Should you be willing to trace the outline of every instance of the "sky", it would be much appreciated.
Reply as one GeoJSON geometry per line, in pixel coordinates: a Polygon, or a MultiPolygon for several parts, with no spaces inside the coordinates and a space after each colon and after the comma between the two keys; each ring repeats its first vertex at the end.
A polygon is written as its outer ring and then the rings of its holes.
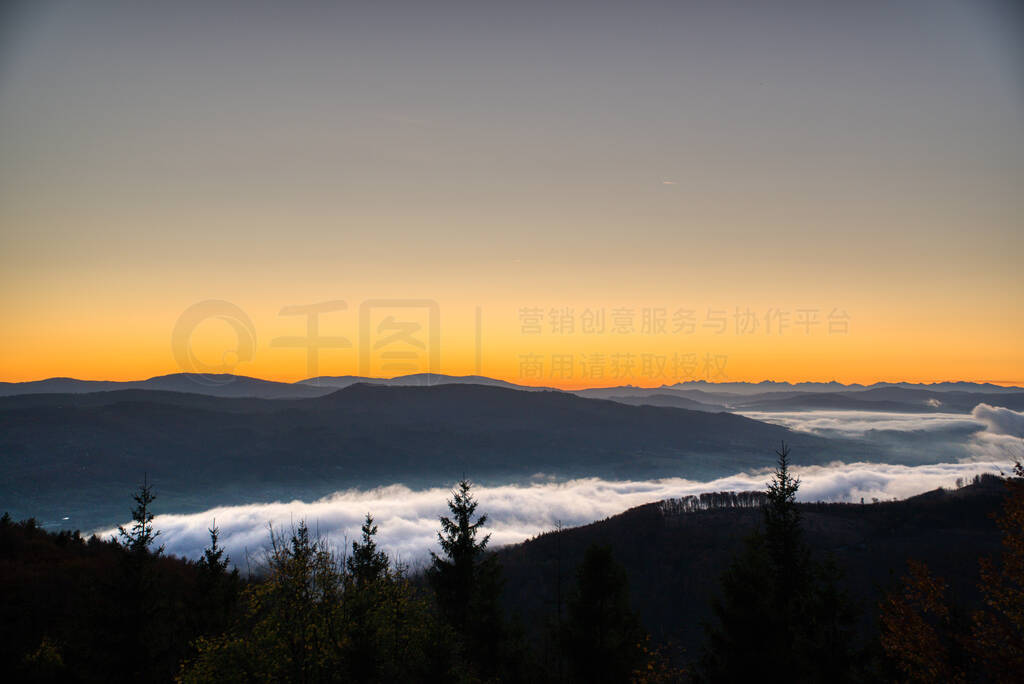
{"type": "Polygon", "coordinates": [[[897,0],[886,2],[377,3],[57,2],[4,2],[0,22],[0,381],[23,381],[55,376],[125,380],[181,371],[231,372],[279,380],[346,374],[389,376],[412,372],[478,373],[526,384],[575,387],[630,383],[650,386],[690,379],[870,382],[965,380],[1024,385],[1021,248],[1024,236],[1024,15],[1016,3],[996,0],[897,0]]]}

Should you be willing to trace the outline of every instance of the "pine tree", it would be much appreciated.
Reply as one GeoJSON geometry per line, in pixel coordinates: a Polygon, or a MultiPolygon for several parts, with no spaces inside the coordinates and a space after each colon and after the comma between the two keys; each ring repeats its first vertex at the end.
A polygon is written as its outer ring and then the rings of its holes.
{"type": "Polygon", "coordinates": [[[384,552],[378,550],[374,538],[378,530],[371,514],[367,513],[361,529],[361,542],[352,541],[352,554],[346,560],[346,566],[349,573],[358,586],[362,586],[378,581],[386,576],[390,567],[389,559],[384,552]]]}
{"type": "Polygon", "coordinates": [[[495,557],[485,551],[491,535],[478,538],[481,528],[487,521],[487,515],[475,516],[478,505],[471,493],[471,483],[464,479],[457,484],[448,505],[452,517],[440,516],[441,530],[437,535],[444,556],[431,552],[432,563],[427,572],[428,579],[435,593],[442,616],[461,638],[467,651],[467,659],[474,663],[482,674],[500,667],[500,647],[505,634],[499,599],[502,584],[500,567],[495,557]]]}
{"type": "Polygon", "coordinates": [[[428,576],[437,595],[440,606],[448,621],[459,631],[465,631],[469,620],[471,605],[479,577],[480,565],[490,538],[489,534],[477,541],[477,536],[481,527],[487,522],[487,515],[480,515],[474,523],[473,518],[478,506],[471,493],[471,483],[466,480],[461,480],[448,503],[452,517],[440,516],[441,529],[438,533],[438,539],[444,558],[431,551],[432,564],[428,571],[428,576]]]}
{"type": "Polygon", "coordinates": [[[121,590],[124,621],[132,626],[123,649],[126,655],[124,669],[136,678],[143,677],[153,664],[168,657],[169,647],[165,634],[170,626],[159,618],[164,609],[166,597],[159,588],[157,558],[163,551],[163,546],[151,549],[160,533],[154,529],[151,505],[156,498],[148,481],[148,476],[144,475],[143,483],[133,498],[136,504],[132,511],[133,522],[129,528],[118,526],[118,537],[113,540],[126,550],[121,563],[123,575],[121,590]]]}
{"type": "Polygon", "coordinates": [[[226,574],[230,563],[230,557],[226,556],[224,548],[218,545],[219,535],[220,531],[214,519],[212,527],[208,529],[211,540],[210,546],[204,549],[204,553],[198,562],[198,566],[211,576],[217,576],[226,574]]]}
{"type": "Polygon", "coordinates": [[[226,628],[237,603],[240,590],[240,581],[238,569],[230,569],[230,557],[226,555],[225,549],[218,544],[219,530],[214,520],[213,526],[208,529],[211,539],[210,546],[205,549],[203,555],[196,563],[199,573],[199,604],[195,612],[200,621],[200,630],[205,633],[217,633],[226,628]]]}
{"type": "MultiPolygon", "coordinates": [[[[117,527],[121,545],[137,555],[148,552],[161,532],[154,530],[153,521],[154,516],[150,507],[152,503],[156,498],[148,481],[148,476],[144,475],[144,481],[139,490],[133,497],[136,505],[132,510],[133,523],[128,531],[122,526],[117,527]]],[[[165,547],[161,545],[151,552],[155,555],[160,555],[165,547]]]]}
{"type": "Polygon", "coordinates": [[[845,593],[838,588],[839,573],[833,564],[814,561],[802,535],[800,515],[795,499],[800,481],[791,475],[788,449],[784,443],[776,452],[777,466],[767,490],[767,500],[763,508],[764,527],[747,538],[744,549],[721,576],[721,594],[712,601],[713,623],[706,626],[707,640],[699,668],[700,678],[709,681],[778,680],[801,681],[842,681],[851,678],[852,662],[851,642],[854,613],[845,593]],[[766,663],[771,663],[771,671],[765,672],[766,663]]]}
{"type": "Polygon", "coordinates": [[[381,678],[386,646],[379,638],[378,630],[374,628],[374,622],[387,594],[391,580],[389,559],[384,552],[378,551],[374,538],[378,530],[371,514],[367,513],[361,529],[361,541],[352,541],[352,553],[346,560],[347,573],[344,600],[344,608],[348,621],[352,624],[351,636],[346,645],[344,655],[349,664],[349,672],[355,681],[376,681],[381,678]]]}
{"type": "Polygon", "coordinates": [[[799,478],[792,477],[789,467],[789,450],[783,442],[781,449],[776,451],[777,463],[773,478],[767,486],[768,501],[764,507],[765,537],[772,559],[780,575],[779,579],[788,583],[803,579],[800,575],[807,567],[806,549],[802,542],[799,510],[796,505],[795,498],[800,483],[799,478]]]}

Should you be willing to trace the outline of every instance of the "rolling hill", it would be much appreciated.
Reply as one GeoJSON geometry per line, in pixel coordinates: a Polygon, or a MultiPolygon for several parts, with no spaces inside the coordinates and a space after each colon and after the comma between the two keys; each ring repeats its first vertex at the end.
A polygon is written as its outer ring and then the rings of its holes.
{"type": "Polygon", "coordinates": [[[400,482],[413,486],[448,484],[465,473],[482,482],[516,481],[540,472],[558,477],[599,476],[624,480],[676,475],[704,480],[760,465],[765,447],[786,440],[811,459],[832,460],[852,446],[728,413],[712,413],[584,399],[565,392],[526,392],[495,387],[450,384],[427,387],[398,387],[358,384],[318,398],[280,400],[225,398],[170,392],[126,390],[87,394],[33,395],[0,399],[0,506],[19,516],[84,528],[123,521],[131,492],[146,472],[156,485],[163,511],[187,512],[219,505],[301,497],[309,500],[347,487],[369,487],[400,482]]]}

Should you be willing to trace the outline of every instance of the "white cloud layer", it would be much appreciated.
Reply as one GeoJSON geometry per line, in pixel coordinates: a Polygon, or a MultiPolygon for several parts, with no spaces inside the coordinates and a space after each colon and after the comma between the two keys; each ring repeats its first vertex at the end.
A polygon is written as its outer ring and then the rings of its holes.
{"type": "Polygon", "coordinates": [[[941,431],[951,429],[976,429],[985,427],[985,423],[973,414],[953,413],[903,413],[872,411],[840,410],[813,410],[786,412],[743,412],[744,416],[766,422],[782,425],[791,429],[827,436],[831,434],[841,434],[845,436],[862,436],[873,430],[884,430],[904,432],[917,431],[941,431]]]}
{"type": "Polygon", "coordinates": [[[982,403],[974,408],[971,415],[976,420],[986,426],[986,431],[993,434],[1020,438],[1024,437],[1024,413],[1001,407],[997,407],[982,403]]]}
{"type": "MultiPolygon", "coordinates": [[[[358,535],[364,513],[372,512],[379,526],[378,542],[391,554],[414,564],[422,562],[430,549],[435,549],[439,515],[447,512],[445,502],[450,493],[444,489],[411,490],[401,484],[364,491],[342,491],[313,502],[293,501],[222,507],[189,515],[159,514],[154,520],[169,553],[196,558],[208,541],[207,529],[215,518],[221,532],[221,540],[236,564],[244,567],[247,554],[258,559],[268,540],[267,524],[285,530],[302,519],[341,548],[358,535]]],[[[592,477],[564,482],[537,481],[527,484],[474,488],[482,512],[488,513],[493,546],[519,542],[555,527],[558,521],[567,526],[583,524],[617,514],[631,507],[664,499],[711,491],[762,490],[770,475],[768,470],[738,474],[708,482],[674,478],[646,481],[607,481],[592,477]]],[[[834,464],[796,468],[802,482],[798,498],[808,501],[852,501],[908,497],[940,486],[951,487],[957,478],[968,479],[977,473],[1009,471],[1006,460],[986,462],[947,463],[911,466],[870,463],[834,464]]],[[[113,529],[100,534],[113,535],[113,529]]]]}
{"type": "Polygon", "coordinates": [[[904,413],[845,410],[823,410],[780,412],[750,412],[742,414],[748,417],[823,436],[834,436],[866,439],[870,444],[872,437],[880,437],[882,432],[907,434],[918,433],[922,438],[920,445],[922,453],[928,453],[931,447],[938,446],[945,450],[952,448],[960,450],[963,460],[986,461],[1000,461],[1024,459],[1024,413],[983,403],[978,405],[969,413],[904,413]]]}

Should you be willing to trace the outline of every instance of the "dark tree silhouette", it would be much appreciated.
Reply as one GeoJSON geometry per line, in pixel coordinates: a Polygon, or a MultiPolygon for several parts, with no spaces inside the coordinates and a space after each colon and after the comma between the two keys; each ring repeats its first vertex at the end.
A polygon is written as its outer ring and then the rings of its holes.
{"type": "MultiPolygon", "coordinates": [[[[132,497],[136,504],[132,511],[132,523],[128,529],[118,526],[118,543],[127,551],[120,563],[123,574],[122,591],[123,620],[132,627],[123,634],[124,669],[134,677],[143,678],[160,662],[168,661],[177,657],[167,635],[179,628],[172,621],[160,618],[168,613],[167,606],[169,596],[161,588],[159,561],[164,549],[162,545],[154,548],[155,541],[161,534],[154,527],[152,505],[156,497],[148,480],[148,475],[144,474],[143,483],[132,497]]],[[[175,616],[175,621],[181,620],[183,616],[175,616]]]]}
{"type": "Polygon", "coordinates": [[[577,587],[568,604],[568,618],[563,629],[562,640],[563,650],[574,681],[587,682],[628,682],[644,655],[642,648],[645,636],[637,616],[630,608],[627,573],[614,559],[609,546],[592,545],[586,551],[582,562],[577,571],[577,587]]]}
{"type": "Polygon", "coordinates": [[[118,527],[118,537],[122,545],[130,551],[137,553],[153,552],[156,556],[163,552],[163,545],[150,549],[161,532],[154,529],[152,521],[154,516],[151,509],[151,505],[156,497],[148,480],[148,476],[144,475],[144,480],[137,493],[132,496],[137,505],[132,510],[132,524],[127,531],[123,525],[118,527]]]}
{"type": "Polygon", "coordinates": [[[764,507],[764,529],[750,536],[741,555],[733,561],[721,577],[721,593],[712,603],[714,620],[706,627],[707,641],[699,668],[699,677],[707,681],[762,680],[766,677],[794,681],[845,681],[851,677],[854,612],[846,596],[838,587],[838,572],[833,564],[815,562],[802,536],[800,516],[795,500],[800,481],[791,474],[788,449],[784,444],[777,452],[777,467],[767,490],[767,501],[764,507]]]}
{"type": "Polygon", "coordinates": [[[443,555],[431,553],[432,563],[427,572],[427,578],[435,593],[442,616],[461,638],[466,650],[466,657],[484,676],[497,671],[502,665],[501,648],[504,632],[503,616],[499,601],[501,589],[501,570],[495,557],[486,551],[490,534],[479,537],[480,529],[487,521],[487,515],[480,515],[474,519],[478,505],[471,493],[472,483],[464,479],[457,484],[448,505],[452,517],[440,516],[441,529],[438,536],[443,555]]]}
{"type": "MultiPolygon", "coordinates": [[[[352,625],[351,636],[346,645],[344,655],[349,664],[350,672],[355,681],[376,681],[380,679],[383,646],[378,632],[372,625],[381,602],[387,594],[391,582],[399,580],[390,573],[390,563],[386,554],[378,550],[374,538],[378,531],[371,514],[367,513],[361,529],[361,541],[352,541],[352,551],[345,563],[347,569],[345,599],[345,613],[352,625]]],[[[401,614],[394,616],[398,622],[401,614]]],[[[401,611],[401,605],[395,606],[401,611]]]]}
{"type": "Polygon", "coordinates": [[[230,557],[226,556],[223,547],[218,546],[219,534],[220,532],[214,519],[212,527],[208,529],[211,540],[210,546],[205,549],[202,557],[197,562],[198,567],[214,576],[222,575],[227,573],[230,563],[230,557]]]}
{"type": "Polygon", "coordinates": [[[379,528],[374,524],[372,515],[367,513],[361,529],[361,541],[352,541],[352,553],[346,560],[346,567],[353,580],[360,586],[369,584],[384,578],[390,567],[389,559],[384,552],[378,550],[374,538],[379,528]]]}
{"type": "Polygon", "coordinates": [[[197,583],[199,604],[196,609],[203,630],[210,634],[222,632],[228,625],[240,594],[240,579],[238,569],[230,569],[230,558],[218,543],[219,531],[215,521],[209,530],[211,545],[205,549],[203,555],[196,563],[198,574],[197,583]]]}

